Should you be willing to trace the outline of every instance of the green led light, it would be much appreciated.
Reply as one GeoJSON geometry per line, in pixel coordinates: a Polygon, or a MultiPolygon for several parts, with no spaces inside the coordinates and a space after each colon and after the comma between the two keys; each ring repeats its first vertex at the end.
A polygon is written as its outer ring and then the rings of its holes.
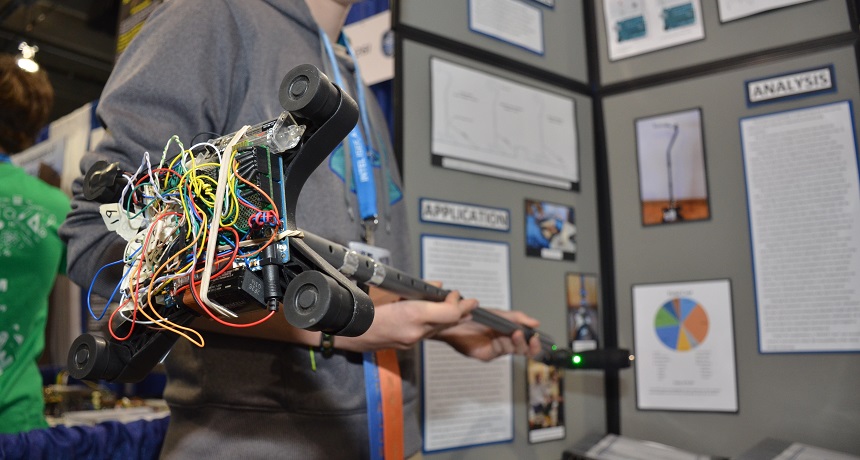
{"type": "Polygon", "coordinates": [[[557,345],[552,345],[552,351],[556,351],[558,349],[557,345]]]}
{"type": "Polygon", "coordinates": [[[573,355],[571,359],[571,360],[574,365],[578,365],[581,364],[582,360],[581,356],[579,355],[573,355]]]}

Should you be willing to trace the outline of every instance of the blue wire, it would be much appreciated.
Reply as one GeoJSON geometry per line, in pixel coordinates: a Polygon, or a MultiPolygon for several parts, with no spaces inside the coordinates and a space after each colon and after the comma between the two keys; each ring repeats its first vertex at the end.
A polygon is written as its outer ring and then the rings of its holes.
{"type": "Polygon", "coordinates": [[[243,198],[237,189],[236,193],[236,198],[237,196],[238,200],[246,204],[246,205],[255,209],[260,209],[255,205],[246,200],[244,197],[243,198]]]}
{"type": "MultiPolygon", "coordinates": [[[[125,258],[105,265],[98,270],[94,276],[87,293],[87,306],[91,316],[97,321],[100,321],[106,313],[116,293],[131,270],[127,271],[123,276],[115,288],[107,302],[101,316],[96,317],[92,309],[91,301],[92,291],[95,283],[101,271],[110,266],[125,262],[125,258]]],[[[143,247],[139,247],[135,252],[131,254],[130,259],[134,257],[143,247]]]]}

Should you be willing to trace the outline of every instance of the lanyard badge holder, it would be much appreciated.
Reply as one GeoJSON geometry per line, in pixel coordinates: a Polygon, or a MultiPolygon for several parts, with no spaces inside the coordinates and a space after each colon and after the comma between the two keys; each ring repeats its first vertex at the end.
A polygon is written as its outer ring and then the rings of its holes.
{"type": "MultiPolygon", "coordinates": [[[[383,386],[387,396],[402,400],[400,389],[400,380],[396,355],[393,350],[381,350],[379,355],[373,352],[363,352],[363,362],[367,408],[370,456],[372,460],[403,457],[402,416],[402,402],[395,403],[383,397],[383,386]]],[[[355,65],[356,90],[360,116],[359,126],[354,127],[343,144],[347,163],[351,160],[353,165],[352,176],[356,191],[360,217],[362,221],[364,242],[371,247],[375,244],[374,235],[378,221],[377,193],[372,161],[369,150],[370,144],[364,141],[373,135],[367,110],[364,86],[353,51],[342,32],[338,42],[344,46],[355,65]]],[[[330,41],[326,33],[320,28],[320,34],[335,82],[340,88],[346,88],[330,41]]],[[[345,178],[348,185],[348,172],[345,178]]]]}
{"type": "MultiPolygon", "coordinates": [[[[367,244],[374,245],[373,234],[378,223],[377,194],[373,167],[369,150],[365,135],[371,136],[369,118],[367,111],[364,88],[353,51],[345,37],[341,32],[339,43],[345,46],[350,57],[356,65],[355,69],[357,101],[359,106],[361,126],[357,125],[349,134],[344,144],[345,155],[349,156],[353,165],[352,172],[352,178],[355,185],[357,199],[364,232],[363,238],[367,244]]],[[[346,88],[345,83],[337,62],[332,45],[325,31],[320,30],[320,34],[335,82],[340,88],[346,88]]]]}

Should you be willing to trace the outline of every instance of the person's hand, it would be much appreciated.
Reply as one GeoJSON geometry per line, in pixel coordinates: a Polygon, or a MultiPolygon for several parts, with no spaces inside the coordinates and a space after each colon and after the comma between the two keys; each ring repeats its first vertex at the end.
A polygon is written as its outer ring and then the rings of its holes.
{"type": "MultiPolygon", "coordinates": [[[[446,342],[463,355],[484,361],[489,361],[506,354],[518,354],[533,357],[538,355],[541,351],[541,346],[539,338],[536,334],[527,343],[523,331],[517,331],[510,336],[502,334],[474,321],[464,321],[459,324],[439,331],[433,338],[446,342]]],[[[507,311],[488,309],[490,311],[509,320],[528,327],[536,328],[540,325],[537,320],[519,311],[507,311]]]]}
{"type": "Polygon", "coordinates": [[[468,322],[469,314],[478,304],[477,299],[461,299],[458,291],[452,291],[443,302],[435,302],[416,300],[389,301],[394,298],[371,295],[376,306],[373,322],[367,332],[357,337],[336,337],[335,348],[361,352],[387,348],[404,349],[410,348],[422,340],[437,335],[440,331],[468,322]]]}

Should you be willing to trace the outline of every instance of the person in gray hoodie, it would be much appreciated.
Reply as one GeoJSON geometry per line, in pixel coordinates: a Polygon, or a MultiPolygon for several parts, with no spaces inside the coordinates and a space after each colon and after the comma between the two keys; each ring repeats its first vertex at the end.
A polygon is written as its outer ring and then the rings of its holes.
{"type": "MultiPolygon", "coordinates": [[[[165,362],[169,380],[164,395],[171,409],[171,420],[161,455],[165,458],[242,458],[351,459],[369,458],[367,413],[361,352],[387,348],[398,348],[402,381],[404,453],[407,457],[421,451],[414,345],[425,338],[443,340],[467,356],[487,361],[508,353],[536,355],[540,348],[536,337],[527,343],[520,331],[506,338],[467,319],[477,300],[459,299],[455,292],[445,302],[403,301],[373,294],[376,312],[370,331],[356,338],[336,337],[333,356],[316,360],[314,371],[308,347],[320,344],[320,333],[291,328],[280,313],[260,327],[239,330],[221,327],[207,321],[194,324],[204,331],[206,346],[199,348],[180,338],[165,362]]],[[[119,162],[125,170],[136,170],[145,151],[160,153],[169,137],[176,135],[187,144],[200,132],[230,133],[245,125],[275,118],[282,110],[276,94],[282,78],[292,67],[307,63],[327,69],[321,34],[336,42],[352,2],[348,0],[171,0],[158,7],[118,61],[98,103],[97,113],[107,135],[80,163],[83,172],[97,161],[119,162]]],[[[360,225],[350,217],[349,208],[357,209],[355,194],[346,190],[342,171],[343,153],[341,147],[311,175],[299,199],[296,215],[298,227],[342,244],[361,239],[360,225]]],[[[68,276],[83,286],[89,286],[98,268],[120,259],[126,242],[106,229],[96,203],[83,199],[81,178],[74,182],[73,210],[60,230],[68,246],[68,276]]],[[[402,194],[383,115],[375,101],[368,101],[367,112],[382,144],[374,148],[392,168],[374,168],[378,184],[389,181],[382,224],[375,234],[375,245],[391,251],[392,265],[408,272],[410,252],[402,194]]],[[[345,78],[348,93],[355,95],[354,63],[340,46],[335,46],[336,62],[345,78]]],[[[93,290],[108,297],[122,274],[105,270],[96,281],[93,290]]],[[[519,312],[500,312],[515,321],[534,328],[538,322],[519,312]]]]}

